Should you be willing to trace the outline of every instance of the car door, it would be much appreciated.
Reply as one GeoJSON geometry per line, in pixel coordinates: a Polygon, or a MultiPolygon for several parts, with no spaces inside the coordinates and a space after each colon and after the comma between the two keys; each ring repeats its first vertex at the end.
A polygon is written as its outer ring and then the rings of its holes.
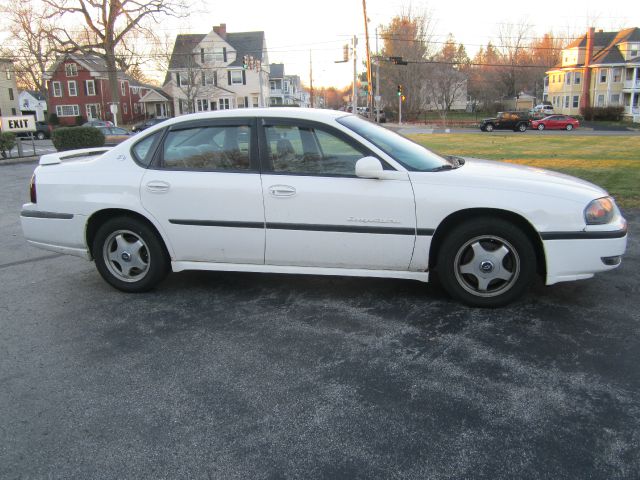
{"type": "Polygon", "coordinates": [[[143,205],[157,220],[168,235],[178,261],[191,261],[264,264],[264,212],[256,143],[255,118],[232,118],[178,123],[170,127],[157,150],[152,164],[143,177],[140,190],[143,205]]]}
{"type": "Polygon", "coordinates": [[[265,118],[260,128],[261,145],[262,179],[266,225],[265,264],[277,265],[402,270],[408,269],[414,245],[416,224],[414,195],[406,172],[397,172],[395,179],[383,180],[359,178],[355,176],[355,163],[361,158],[372,154],[364,146],[336,128],[317,122],[265,118]]]}
{"type": "Polygon", "coordinates": [[[556,129],[560,128],[559,123],[559,119],[560,117],[556,115],[550,117],[547,123],[547,128],[550,129],[556,129]]]}

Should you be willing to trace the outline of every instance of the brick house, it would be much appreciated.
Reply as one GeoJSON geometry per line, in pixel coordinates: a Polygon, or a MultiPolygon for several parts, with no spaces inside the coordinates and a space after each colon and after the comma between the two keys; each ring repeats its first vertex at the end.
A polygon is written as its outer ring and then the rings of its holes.
{"type": "MultiPolygon", "coordinates": [[[[114,120],[110,107],[112,102],[105,61],[100,57],[93,55],[67,54],[60,57],[44,76],[47,81],[47,87],[49,94],[49,112],[57,115],[61,125],[77,125],[77,117],[82,117],[82,122],[95,119],[108,120],[114,120]]],[[[132,124],[144,118],[144,109],[139,100],[153,87],[142,84],[122,72],[118,72],[120,98],[118,107],[124,124],[132,124]]]]}

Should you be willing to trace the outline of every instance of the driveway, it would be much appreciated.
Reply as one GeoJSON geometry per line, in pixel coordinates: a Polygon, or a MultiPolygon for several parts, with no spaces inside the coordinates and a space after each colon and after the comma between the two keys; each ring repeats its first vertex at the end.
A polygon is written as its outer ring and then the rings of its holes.
{"type": "Polygon", "coordinates": [[[21,237],[18,219],[20,204],[27,200],[32,165],[0,165],[0,478],[57,478],[361,479],[637,479],[640,475],[640,277],[639,212],[626,212],[632,224],[629,251],[620,268],[590,280],[547,287],[537,284],[521,303],[499,310],[469,309],[450,301],[438,287],[410,281],[255,274],[188,272],[172,275],[156,292],[128,296],[112,289],[100,279],[91,262],[30,248],[21,237]]]}

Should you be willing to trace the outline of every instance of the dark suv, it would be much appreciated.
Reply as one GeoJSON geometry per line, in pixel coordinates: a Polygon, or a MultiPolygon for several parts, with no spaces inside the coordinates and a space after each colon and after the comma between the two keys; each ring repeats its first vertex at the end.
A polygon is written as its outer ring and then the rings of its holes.
{"type": "Polygon", "coordinates": [[[525,132],[529,128],[530,120],[529,114],[526,112],[508,111],[510,112],[498,112],[497,117],[484,119],[480,123],[480,130],[490,132],[496,129],[507,129],[515,131],[525,132]]]}

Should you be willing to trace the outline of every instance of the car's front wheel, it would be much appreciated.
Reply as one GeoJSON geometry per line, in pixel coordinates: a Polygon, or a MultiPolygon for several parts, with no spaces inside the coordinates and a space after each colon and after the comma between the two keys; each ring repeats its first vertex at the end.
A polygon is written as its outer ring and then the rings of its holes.
{"type": "Polygon", "coordinates": [[[524,293],[534,277],[536,266],[536,257],[533,245],[527,236],[516,226],[504,220],[489,218],[479,218],[462,224],[449,233],[442,246],[436,265],[438,277],[445,290],[453,297],[470,306],[479,307],[498,307],[508,304],[524,293]]]}
{"type": "Polygon", "coordinates": [[[485,127],[485,131],[490,132],[492,132],[494,130],[494,126],[491,124],[487,124],[485,127]]]}
{"type": "Polygon", "coordinates": [[[46,138],[45,134],[42,132],[37,132],[36,135],[36,137],[38,140],[42,140],[46,138]]]}
{"type": "Polygon", "coordinates": [[[567,124],[566,126],[566,130],[569,131],[571,131],[573,129],[573,125],[571,124],[567,124]]]}
{"type": "Polygon", "coordinates": [[[107,282],[118,289],[127,292],[144,292],[153,288],[163,280],[169,270],[169,263],[161,240],[153,229],[143,222],[129,217],[117,217],[109,220],[99,227],[96,233],[92,248],[92,252],[98,271],[107,282]]]}

